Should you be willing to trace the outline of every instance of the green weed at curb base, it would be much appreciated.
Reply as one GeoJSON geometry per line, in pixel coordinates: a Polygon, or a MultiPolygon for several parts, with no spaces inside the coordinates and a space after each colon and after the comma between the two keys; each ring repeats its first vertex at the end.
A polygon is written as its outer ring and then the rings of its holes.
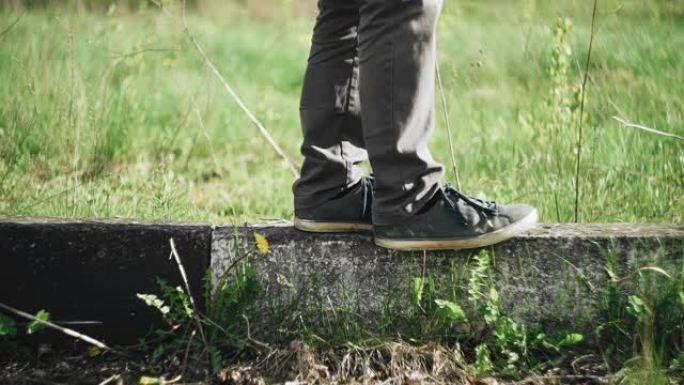
{"type": "MultiPolygon", "coordinates": [[[[531,375],[540,375],[566,357],[600,350],[607,371],[623,384],[636,384],[645,379],[659,385],[682,374],[684,338],[684,307],[680,297],[684,276],[681,266],[663,265],[657,250],[651,260],[618,266],[612,250],[603,250],[605,276],[599,286],[587,285],[592,305],[596,323],[573,330],[532,327],[516,320],[502,305],[506,293],[499,293],[492,251],[483,250],[465,263],[451,263],[449,273],[438,275],[428,271],[408,276],[404,291],[394,289],[391,283],[377,316],[370,317],[361,310],[359,297],[344,288],[333,303],[328,297],[320,298],[320,281],[313,275],[305,284],[293,282],[279,274],[276,285],[262,280],[253,266],[254,258],[266,258],[271,251],[266,236],[260,235],[236,248],[237,254],[233,268],[213,285],[210,270],[205,279],[206,314],[194,314],[182,289],[160,282],[160,296],[141,295],[141,300],[160,311],[171,329],[159,331],[146,343],[157,361],[180,355],[215,372],[236,361],[251,360],[268,365],[259,359],[292,344],[319,351],[349,349],[364,351],[395,342],[415,347],[436,344],[459,352],[459,362],[467,372],[479,376],[493,375],[512,380],[531,375]],[[206,343],[197,338],[192,316],[200,316],[205,327],[206,343]]],[[[577,279],[587,279],[578,271],[577,279]]]]}

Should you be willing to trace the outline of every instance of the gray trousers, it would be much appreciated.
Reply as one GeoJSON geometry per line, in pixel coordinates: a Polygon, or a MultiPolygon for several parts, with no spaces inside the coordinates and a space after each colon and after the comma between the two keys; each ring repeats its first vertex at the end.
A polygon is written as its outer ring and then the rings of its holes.
{"type": "Polygon", "coordinates": [[[442,5],[442,0],[319,0],[319,14],[314,29],[311,49],[301,97],[300,114],[304,137],[301,151],[305,158],[300,177],[293,186],[295,210],[314,207],[332,198],[359,181],[362,175],[359,163],[369,158],[375,179],[375,200],[372,208],[374,225],[383,225],[399,223],[419,211],[438,189],[443,167],[432,158],[427,145],[434,128],[434,94],[436,51],[435,38],[437,21],[442,5]]]}

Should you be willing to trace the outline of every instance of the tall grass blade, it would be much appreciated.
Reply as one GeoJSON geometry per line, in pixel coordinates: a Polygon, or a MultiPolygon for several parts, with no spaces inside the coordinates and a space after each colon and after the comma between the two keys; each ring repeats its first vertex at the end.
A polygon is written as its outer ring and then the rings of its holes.
{"type": "Polygon", "coordinates": [[[452,170],[456,183],[458,189],[462,190],[461,184],[458,171],[456,166],[455,151],[453,145],[452,133],[450,121],[449,114],[448,106],[442,81],[439,68],[439,64],[440,63],[436,62],[436,69],[435,67],[437,83],[439,90],[441,101],[445,122],[445,126],[447,131],[447,135],[450,153],[452,170]]]}
{"type": "Polygon", "coordinates": [[[578,127],[577,156],[576,154],[575,186],[574,219],[576,224],[579,220],[580,181],[580,171],[581,157],[583,142],[583,120],[586,91],[591,55],[593,46],[597,8],[598,0],[594,0],[591,23],[591,28],[589,44],[587,56],[581,89],[580,108],[578,127]]]}

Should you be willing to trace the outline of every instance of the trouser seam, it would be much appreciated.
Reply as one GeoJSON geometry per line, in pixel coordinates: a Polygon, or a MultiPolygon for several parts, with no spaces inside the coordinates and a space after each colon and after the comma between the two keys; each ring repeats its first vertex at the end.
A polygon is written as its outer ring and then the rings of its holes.
{"type": "MultiPolygon", "coordinates": [[[[390,96],[391,119],[390,124],[394,125],[396,121],[395,118],[395,82],[395,62],[396,58],[395,45],[395,41],[396,31],[392,30],[392,35],[390,36],[391,50],[391,68],[390,75],[391,73],[390,82],[391,84],[390,89],[391,91],[390,96]]],[[[399,172],[401,188],[404,193],[408,193],[407,192],[404,175],[404,171],[402,167],[399,167],[399,172]]],[[[395,13],[393,17],[393,25],[396,29],[398,15],[395,13]]],[[[398,215],[403,215],[403,213],[398,213],[398,215]]]]}
{"type": "MultiPolygon", "coordinates": [[[[348,122],[350,113],[350,101],[353,88],[353,83],[354,71],[357,60],[355,56],[352,61],[351,66],[348,76],[348,85],[346,90],[345,101],[342,111],[344,115],[345,128],[348,122]]],[[[345,189],[350,182],[353,172],[353,164],[345,158],[343,143],[342,141],[343,137],[343,129],[338,130],[338,139],[340,154],[345,166],[345,179],[344,183],[345,189]]],[[[358,51],[358,38],[357,36],[355,47],[355,52],[358,51]]],[[[358,55],[357,52],[354,56],[358,55]]]]}

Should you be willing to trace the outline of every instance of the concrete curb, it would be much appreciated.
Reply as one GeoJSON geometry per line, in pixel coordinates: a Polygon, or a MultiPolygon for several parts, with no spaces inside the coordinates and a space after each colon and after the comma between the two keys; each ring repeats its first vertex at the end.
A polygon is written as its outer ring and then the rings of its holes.
{"type": "MultiPolygon", "coordinates": [[[[297,231],[288,224],[213,228],[203,223],[165,223],[116,220],[84,220],[0,217],[0,301],[31,312],[46,308],[58,321],[95,321],[99,323],[71,324],[73,328],[113,343],[131,343],[160,322],[159,316],[136,298],[135,293],[158,293],[157,276],[175,285],[181,284],[175,261],[169,260],[169,239],[173,237],[188,274],[196,299],[200,299],[203,276],[210,265],[217,277],[237,258],[247,252],[253,255],[250,262],[256,269],[265,288],[272,297],[281,295],[282,279],[286,279],[296,291],[312,293],[314,299],[325,299],[335,306],[351,293],[361,311],[373,316],[392,292],[404,293],[410,277],[428,274],[438,280],[447,280],[450,273],[467,272],[477,251],[465,251],[400,253],[375,247],[369,234],[308,234],[297,231]],[[254,249],[254,232],[259,232],[268,240],[271,251],[263,256],[254,249]]],[[[622,275],[643,264],[654,264],[667,269],[680,269],[684,256],[684,225],[633,225],[629,224],[591,225],[562,224],[545,226],[490,249],[493,258],[494,280],[501,293],[504,306],[513,316],[530,324],[548,327],[576,326],[591,321],[593,295],[605,277],[605,257],[614,258],[622,275]]]]}
{"type": "MultiPolygon", "coordinates": [[[[288,226],[256,226],[239,228],[237,241],[234,229],[220,228],[215,230],[212,243],[212,267],[215,275],[221,275],[227,265],[244,253],[252,252],[251,262],[258,272],[270,298],[287,295],[280,282],[286,281],[300,297],[301,307],[313,307],[299,310],[315,312],[321,303],[337,306],[350,306],[369,317],[375,317],[392,301],[400,312],[408,306],[410,277],[429,277],[446,291],[451,286],[465,287],[476,257],[482,250],[427,252],[397,252],[375,247],[369,234],[309,234],[300,232],[288,226]],[[270,242],[271,250],[266,256],[254,251],[254,231],[264,235],[270,242]],[[301,298],[304,292],[310,298],[301,298]]],[[[614,273],[622,278],[644,265],[659,266],[676,275],[682,268],[684,257],[684,225],[589,224],[585,225],[559,224],[538,226],[535,230],[488,249],[492,263],[490,277],[500,293],[503,307],[508,314],[530,326],[548,330],[587,329],[597,317],[596,297],[607,280],[606,265],[614,263],[614,273]]]]}
{"type": "Polygon", "coordinates": [[[200,295],[201,280],[209,263],[209,258],[212,228],[208,224],[156,223],[118,220],[70,220],[35,218],[0,218],[0,301],[29,312],[45,309],[51,313],[53,320],[70,322],[69,327],[113,343],[133,343],[161,321],[159,315],[136,298],[136,293],[158,293],[157,276],[175,285],[182,284],[175,261],[169,260],[170,250],[169,238],[173,238],[184,263],[191,284],[200,295]]]}

